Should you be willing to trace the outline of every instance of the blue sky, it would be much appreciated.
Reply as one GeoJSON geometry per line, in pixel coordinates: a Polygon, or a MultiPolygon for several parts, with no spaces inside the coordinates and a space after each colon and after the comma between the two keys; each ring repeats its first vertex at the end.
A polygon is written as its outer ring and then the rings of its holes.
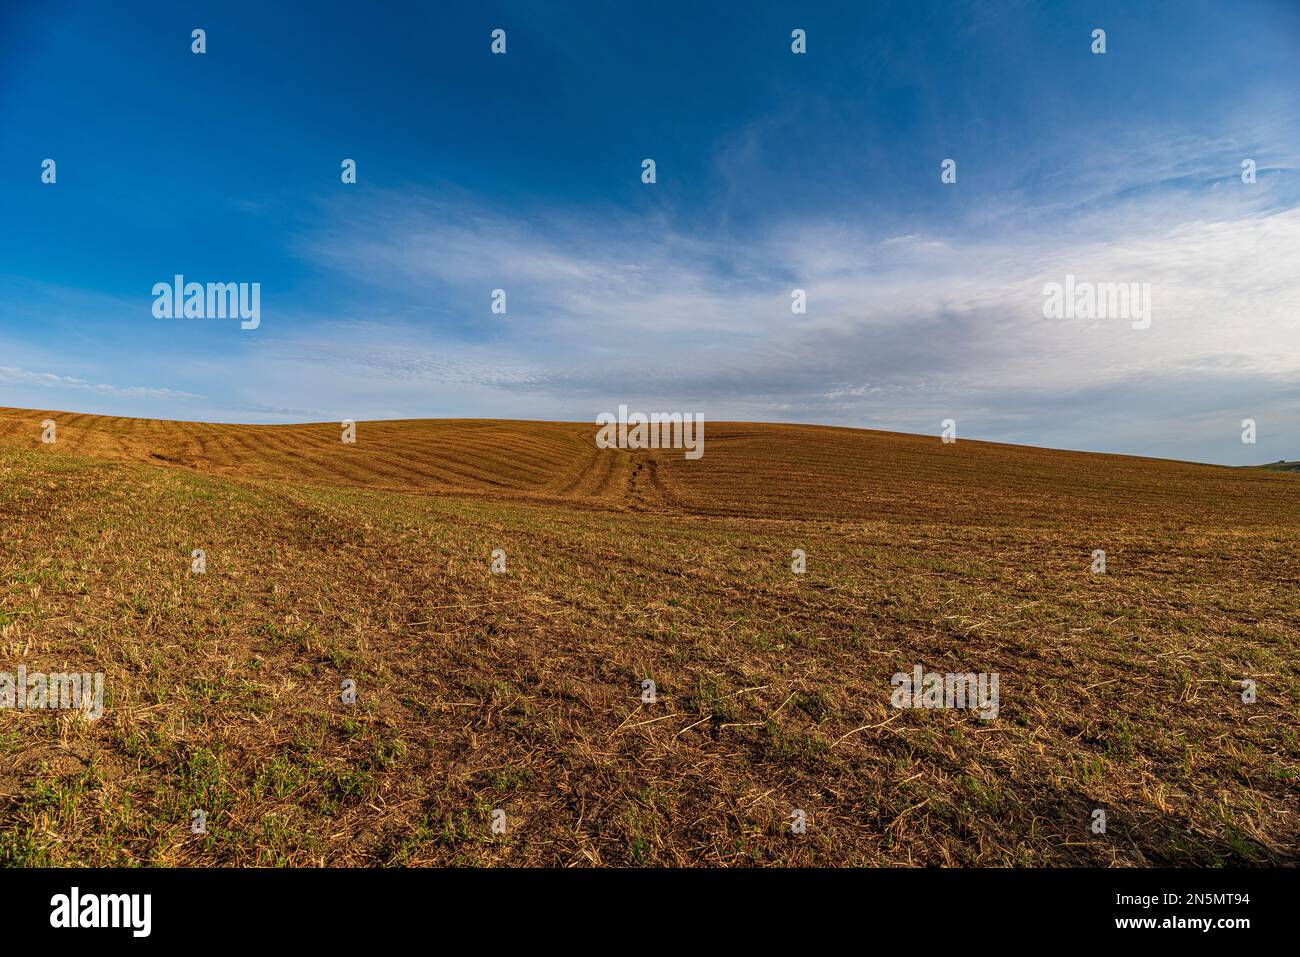
{"type": "Polygon", "coordinates": [[[54,3],[0,6],[0,405],[166,418],[256,422],[457,416],[587,420],[618,407],[702,413],[710,420],[804,421],[935,434],[952,417],[962,437],[1244,464],[1300,455],[1300,3],[552,3],[477,4],[54,3]],[[180,272],[188,281],[261,283],[261,325],[153,318],[151,288],[180,272]],[[1151,283],[1151,324],[1043,318],[1043,285],[1065,279],[1151,283]],[[807,290],[807,315],[790,313],[792,289],[807,290]],[[342,159],[357,160],[358,183],[340,183],[342,159]],[[1257,420],[1258,444],[1242,445],[1242,419],[1257,420]],[[490,53],[492,29],[507,30],[507,54],[490,53]],[[792,29],[807,30],[807,54],[790,52],[792,29]],[[1107,53],[1091,53],[1091,30],[1106,29],[1107,53]],[[956,159],[957,183],[940,183],[940,163],[956,159]],[[507,290],[507,314],[490,312],[494,288],[507,290]],[[207,53],[191,53],[193,28],[207,30],[207,53]],[[657,161],[657,183],[641,183],[642,159],[657,161]],[[41,183],[43,159],[57,161],[57,183],[41,183]],[[1256,160],[1257,182],[1240,181],[1245,158],[1256,160]]]}

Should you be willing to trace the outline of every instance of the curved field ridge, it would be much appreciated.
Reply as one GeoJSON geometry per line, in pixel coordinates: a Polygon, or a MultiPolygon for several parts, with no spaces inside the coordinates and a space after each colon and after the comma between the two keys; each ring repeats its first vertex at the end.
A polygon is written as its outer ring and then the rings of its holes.
{"type": "Polygon", "coordinates": [[[622,457],[616,452],[597,460],[592,430],[567,424],[466,420],[402,420],[358,423],[356,444],[343,444],[341,425],[330,423],[278,426],[209,424],[0,409],[0,441],[40,449],[41,421],[52,418],[58,425],[58,441],[52,450],[178,466],[229,476],[436,493],[489,492],[545,495],[564,489],[570,493],[599,497],[610,489],[610,462],[622,457]]]}
{"type": "Polygon", "coordinates": [[[357,444],[343,444],[340,425],[329,423],[282,426],[225,425],[108,417],[72,413],[0,409],[0,444],[42,450],[40,421],[50,418],[58,423],[58,443],[44,450],[183,467],[224,476],[397,491],[552,501],[645,512],[670,512],[758,518],[936,520],[969,523],[1107,521],[1118,516],[1175,522],[1205,520],[1268,525],[1296,504],[1297,482],[1288,474],[1153,459],[1061,451],[963,440],[948,446],[933,437],[816,426],[717,422],[706,427],[706,455],[693,462],[674,450],[628,451],[595,447],[595,426],[569,423],[483,420],[397,420],[358,423],[357,444]]]}

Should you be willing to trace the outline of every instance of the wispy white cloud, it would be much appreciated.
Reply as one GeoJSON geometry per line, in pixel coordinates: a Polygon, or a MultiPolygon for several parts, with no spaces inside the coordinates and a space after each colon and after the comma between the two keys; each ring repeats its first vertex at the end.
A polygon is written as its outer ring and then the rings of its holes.
{"type": "MultiPolygon", "coordinates": [[[[441,302],[484,335],[484,344],[448,343],[420,331],[413,311],[359,348],[309,335],[282,355],[331,357],[334,384],[351,376],[475,389],[475,395],[525,395],[528,414],[586,419],[616,400],[695,405],[714,418],[775,417],[929,430],[935,416],[966,414],[978,434],[1066,445],[1113,445],[1132,451],[1163,421],[1170,436],[1188,398],[1221,392],[1222,406],[1195,446],[1210,457],[1256,459],[1263,453],[1230,446],[1237,436],[1223,424],[1252,412],[1279,425],[1294,398],[1281,390],[1263,394],[1258,387],[1295,374],[1300,363],[1300,290],[1293,267],[1300,258],[1300,208],[1280,202],[1277,180],[1257,184],[1255,194],[1211,197],[1199,208],[1206,218],[1188,219],[1179,191],[1114,197],[1114,229],[1107,234],[1092,217],[1066,222],[1054,237],[1036,228],[1024,242],[1012,232],[972,240],[920,231],[891,237],[828,221],[775,228],[738,246],[619,216],[514,217],[407,196],[346,217],[303,249],[310,257],[389,297],[441,302]],[[1042,316],[1043,286],[1069,274],[1085,281],[1151,283],[1154,316],[1144,331],[1121,320],[1048,320],[1042,316]],[[1088,425],[1088,405],[1078,405],[1073,426],[1061,414],[1082,395],[1099,408],[1098,391],[1147,394],[1128,427],[1099,433],[1088,425]],[[491,288],[507,288],[511,312],[495,317],[487,309],[491,288]],[[808,292],[808,315],[790,313],[793,288],[808,292]]],[[[1172,440],[1150,450],[1172,454],[1172,440]]],[[[388,314],[404,314],[385,299],[388,314]]]]}
{"type": "Polygon", "coordinates": [[[123,386],[92,382],[52,372],[36,372],[14,367],[0,366],[0,383],[36,386],[51,389],[91,391],[107,395],[133,398],[173,400],[180,399],[203,399],[201,395],[163,387],[123,386]]]}

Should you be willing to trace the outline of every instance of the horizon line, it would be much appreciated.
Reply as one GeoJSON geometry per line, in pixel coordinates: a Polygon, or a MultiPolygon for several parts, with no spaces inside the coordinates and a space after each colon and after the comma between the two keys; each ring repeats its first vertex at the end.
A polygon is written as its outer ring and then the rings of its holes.
{"type": "MultiPolygon", "coordinates": [[[[87,416],[100,419],[117,419],[129,421],[170,423],[233,428],[262,429],[299,428],[309,426],[336,426],[344,420],[323,420],[277,423],[221,422],[193,419],[113,415],[104,413],[8,406],[0,406],[0,413],[27,413],[53,415],[87,416]]],[[[1230,469],[1263,469],[1269,466],[1293,461],[1285,459],[1250,465],[1234,465],[1158,456],[1034,445],[957,436],[953,444],[971,442],[983,445],[1066,453],[1079,455],[1178,463],[1230,469]]],[[[575,420],[437,416],[368,419],[350,419],[357,424],[377,424],[419,422],[529,424],[597,427],[600,423],[575,420]]],[[[776,428],[812,428],[843,431],[872,433],[922,439],[939,438],[938,434],[921,433],[809,422],[776,422],[757,420],[711,420],[714,426],[762,426],[776,428]]]]}

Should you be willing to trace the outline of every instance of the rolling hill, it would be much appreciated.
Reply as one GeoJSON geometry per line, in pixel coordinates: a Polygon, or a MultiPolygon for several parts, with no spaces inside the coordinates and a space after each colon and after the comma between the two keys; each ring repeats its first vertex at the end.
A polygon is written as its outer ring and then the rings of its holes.
{"type": "Polygon", "coordinates": [[[361,422],[350,446],[336,424],[235,427],[0,408],[0,670],[103,671],[107,702],[100,720],[52,711],[0,711],[0,861],[22,864],[635,864],[1215,864],[1295,861],[1300,845],[1296,790],[1300,688],[1300,488],[1288,474],[824,427],[709,422],[705,456],[595,448],[594,425],[474,420],[361,422]],[[893,708],[891,676],[918,666],[942,672],[998,673],[1002,703],[995,721],[966,710],[893,708]],[[57,422],[57,442],[41,442],[43,420],[57,422]],[[203,810],[207,833],[191,832],[193,811],[203,810]],[[192,573],[193,550],[205,551],[205,572],[192,573]]]}

